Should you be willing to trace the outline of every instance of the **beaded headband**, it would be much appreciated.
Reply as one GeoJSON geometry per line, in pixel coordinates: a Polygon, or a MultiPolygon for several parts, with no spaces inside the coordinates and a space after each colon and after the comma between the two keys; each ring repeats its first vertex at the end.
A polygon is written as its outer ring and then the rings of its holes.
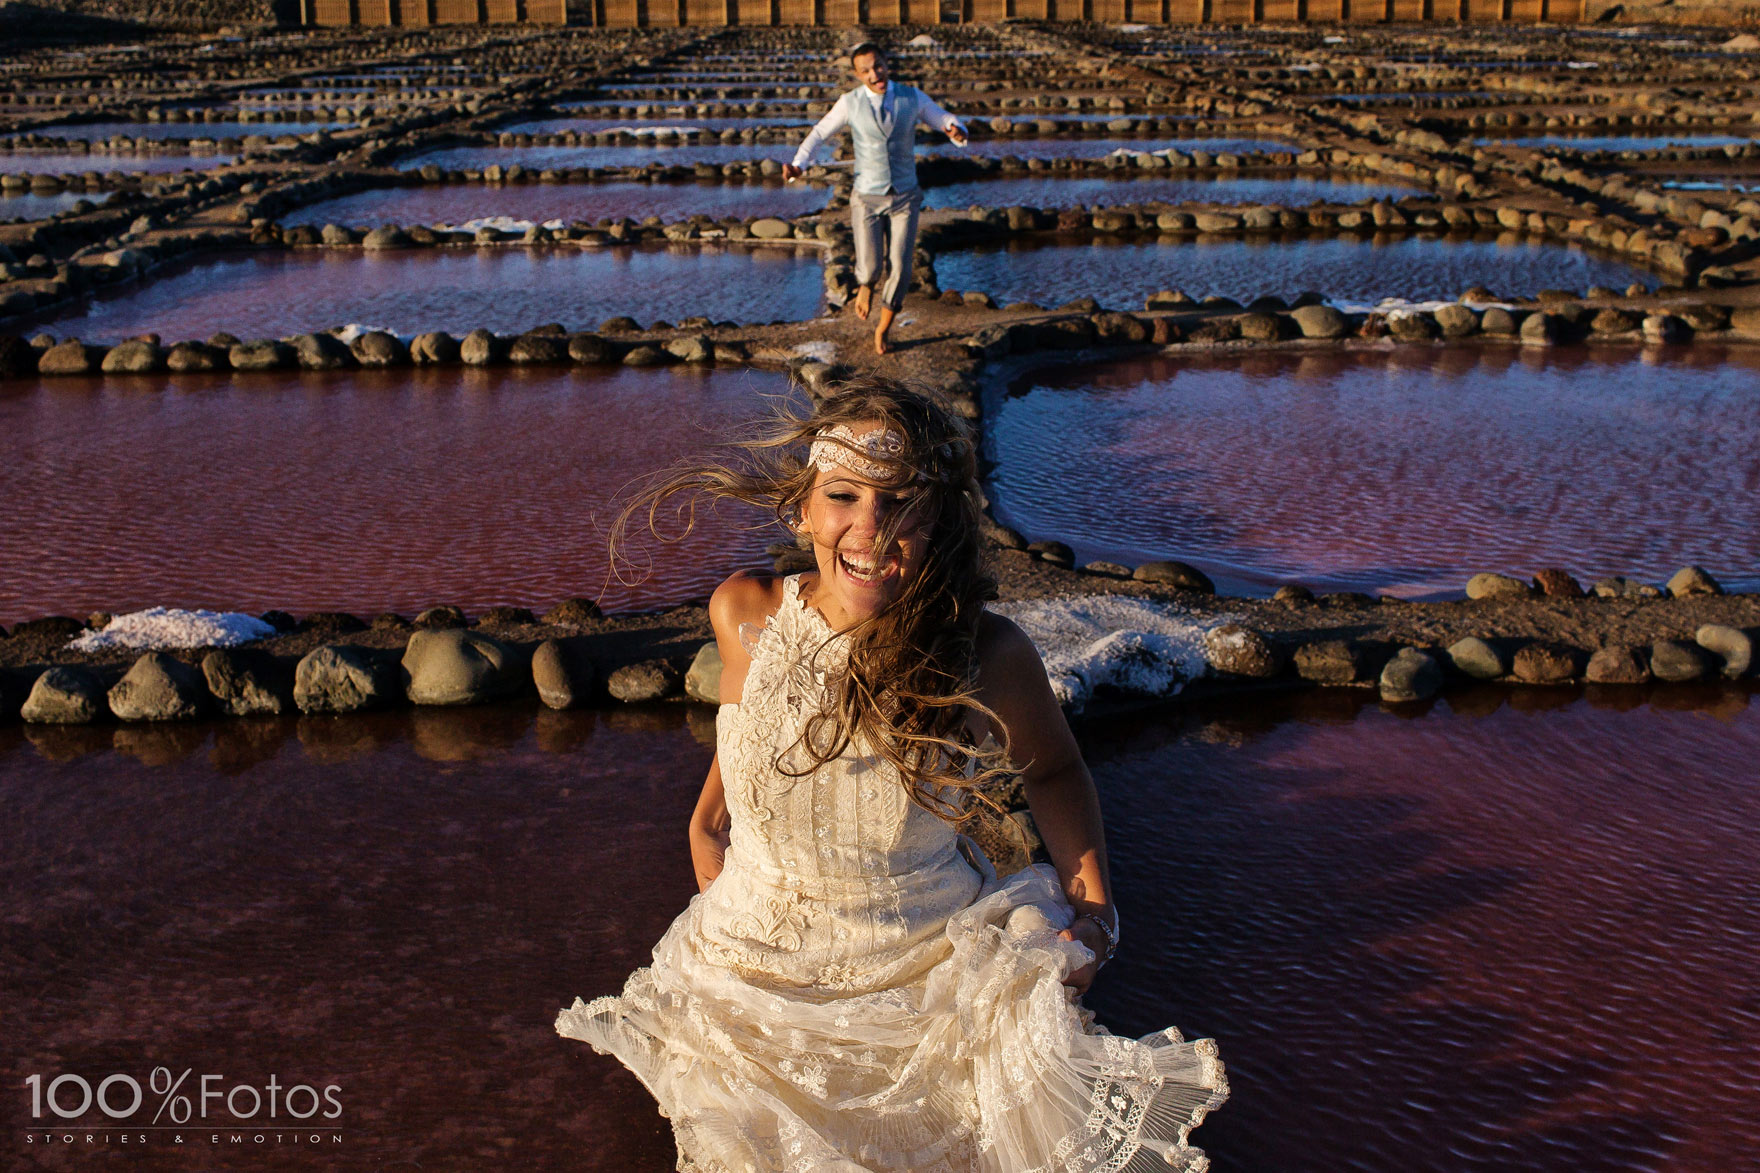
{"type": "MultiPolygon", "coordinates": [[[[838,424],[817,431],[809,452],[809,461],[822,472],[828,472],[840,466],[862,478],[882,484],[896,480],[906,447],[905,439],[897,430],[881,425],[859,435],[850,426],[838,424]]],[[[927,479],[919,471],[916,479],[927,479]]]]}

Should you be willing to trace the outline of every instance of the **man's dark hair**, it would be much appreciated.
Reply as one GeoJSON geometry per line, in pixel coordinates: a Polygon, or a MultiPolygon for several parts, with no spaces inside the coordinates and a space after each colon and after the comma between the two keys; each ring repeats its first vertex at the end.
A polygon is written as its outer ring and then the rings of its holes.
{"type": "Polygon", "coordinates": [[[888,59],[885,51],[879,44],[869,41],[865,41],[852,48],[848,55],[852,68],[856,59],[863,55],[871,54],[883,60],[888,59]]]}

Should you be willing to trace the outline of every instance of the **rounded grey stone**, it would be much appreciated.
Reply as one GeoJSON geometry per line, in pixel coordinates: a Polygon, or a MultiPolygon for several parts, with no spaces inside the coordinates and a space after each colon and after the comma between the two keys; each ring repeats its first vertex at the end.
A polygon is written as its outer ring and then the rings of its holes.
{"type": "Polygon", "coordinates": [[[111,711],[124,721],[158,721],[190,719],[200,715],[208,698],[205,682],[197,670],[161,652],[148,652],[137,659],[120,681],[108,691],[108,700],[111,711]]]}
{"type": "Polygon", "coordinates": [[[72,665],[60,665],[48,669],[37,677],[20,711],[21,719],[27,722],[50,724],[83,724],[95,721],[107,712],[105,691],[100,680],[86,668],[72,665]]]}
{"type": "Polygon", "coordinates": [[[676,691],[680,682],[679,672],[665,660],[651,660],[623,666],[613,671],[607,681],[607,687],[612,696],[627,703],[634,703],[664,699],[676,691]]]}
{"type": "Polygon", "coordinates": [[[214,649],[203,658],[201,669],[209,691],[221,708],[232,715],[279,714],[293,710],[292,675],[284,663],[265,653],[244,649],[214,649]]]}
{"type": "Polygon", "coordinates": [[[1479,637],[1464,637],[1448,647],[1445,654],[1456,670],[1471,678],[1485,680],[1496,679],[1507,674],[1508,668],[1503,658],[1493,646],[1479,637]]]}
{"type": "Polygon", "coordinates": [[[710,704],[720,704],[723,700],[720,687],[723,668],[723,663],[717,642],[711,640],[700,647],[685,675],[684,684],[686,694],[693,699],[710,704]]]}
{"type": "Polygon", "coordinates": [[[1141,564],[1134,571],[1133,578],[1138,581],[1207,594],[1215,594],[1214,584],[1201,570],[1176,560],[1161,560],[1141,564]]]}
{"type": "Polygon", "coordinates": [[[1466,596],[1472,599],[1528,597],[1532,592],[1528,582],[1509,576],[1495,573],[1483,572],[1472,576],[1466,585],[1466,596]]]}
{"type": "Polygon", "coordinates": [[[1706,653],[1693,644],[1677,640],[1658,640],[1652,644],[1650,656],[1650,670],[1656,679],[1669,682],[1687,682],[1701,679],[1711,673],[1712,666],[1706,653]]]}
{"type": "Polygon", "coordinates": [[[304,713],[346,713],[382,705],[395,695],[399,675],[389,663],[373,655],[370,650],[350,645],[325,645],[312,651],[299,661],[295,673],[294,701],[304,713]]]}
{"type": "Polygon", "coordinates": [[[408,677],[406,693],[410,702],[421,705],[461,705],[481,703],[515,692],[521,682],[518,659],[507,645],[482,634],[462,628],[418,630],[411,635],[400,663],[408,677]]]}
{"type": "Polygon", "coordinates": [[[1590,657],[1585,673],[1585,681],[1598,684],[1636,684],[1648,682],[1651,678],[1650,669],[1639,650],[1625,645],[1611,645],[1599,649],[1590,657]]]}
{"type": "Polygon", "coordinates": [[[1433,696],[1440,688],[1443,682],[1442,670],[1437,661],[1427,653],[1409,647],[1401,649],[1384,667],[1379,680],[1380,695],[1384,701],[1403,702],[1423,700],[1433,696]]]}
{"type": "Polygon", "coordinates": [[[1268,678],[1277,675],[1283,666],[1282,652],[1261,633],[1238,623],[1228,623],[1207,632],[1204,637],[1204,654],[1210,665],[1218,672],[1252,678],[1268,678]]]}
{"type": "Polygon", "coordinates": [[[1748,674],[1753,662],[1753,641],[1743,630],[1723,624],[1703,624],[1695,631],[1694,641],[1699,647],[1719,658],[1722,663],[1721,671],[1726,678],[1736,679],[1748,674]]]}

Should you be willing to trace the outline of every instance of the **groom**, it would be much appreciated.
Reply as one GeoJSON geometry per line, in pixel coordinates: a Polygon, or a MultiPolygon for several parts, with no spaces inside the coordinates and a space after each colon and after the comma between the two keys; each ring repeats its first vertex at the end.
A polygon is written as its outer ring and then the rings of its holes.
{"type": "Polygon", "coordinates": [[[865,41],[850,52],[851,67],[861,85],[843,94],[802,143],[791,163],[783,165],[784,178],[797,179],[824,143],[846,126],[850,129],[855,157],[855,180],[850,205],[856,249],[857,315],[866,321],[871,311],[873,286],[879,275],[882,256],[890,261],[890,271],[882,289],[875,333],[875,353],[886,354],[888,333],[908,286],[923,195],[917,183],[914,152],[916,123],[944,132],[957,147],[968,141],[963,125],[919,89],[889,80],[889,62],[880,46],[865,41]]]}

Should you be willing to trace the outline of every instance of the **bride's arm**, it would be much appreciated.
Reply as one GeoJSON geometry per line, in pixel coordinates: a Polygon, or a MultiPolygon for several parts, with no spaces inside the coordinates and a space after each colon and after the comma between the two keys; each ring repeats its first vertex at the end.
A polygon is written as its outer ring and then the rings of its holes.
{"type": "MultiPolygon", "coordinates": [[[[773,581],[737,572],[717,588],[710,598],[709,612],[723,666],[719,694],[724,701],[738,702],[751,659],[738,633],[742,623],[760,621],[775,610],[778,592],[773,581]]],[[[721,873],[731,825],[718,756],[713,760],[689,824],[689,839],[694,870],[700,893],[721,873]]]]}
{"type": "MultiPolygon", "coordinates": [[[[1012,760],[1022,769],[1024,791],[1032,816],[1068,899],[1078,917],[1091,914],[1116,927],[1100,808],[1093,781],[1052,690],[1037,650],[1017,625],[987,613],[979,635],[980,699],[989,706],[1010,736],[1012,760]]],[[[1103,958],[1107,945],[1104,933],[1090,921],[1078,919],[1067,933],[1103,958]]],[[[1085,991],[1099,965],[1090,966],[1069,976],[1068,984],[1085,991]]]]}
{"type": "Polygon", "coordinates": [[[706,781],[690,820],[689,837],[693,867],[699,892],[705,891],[722,870],[731,822],[726,805],[718,757],[711,764],[706,781]]]}

